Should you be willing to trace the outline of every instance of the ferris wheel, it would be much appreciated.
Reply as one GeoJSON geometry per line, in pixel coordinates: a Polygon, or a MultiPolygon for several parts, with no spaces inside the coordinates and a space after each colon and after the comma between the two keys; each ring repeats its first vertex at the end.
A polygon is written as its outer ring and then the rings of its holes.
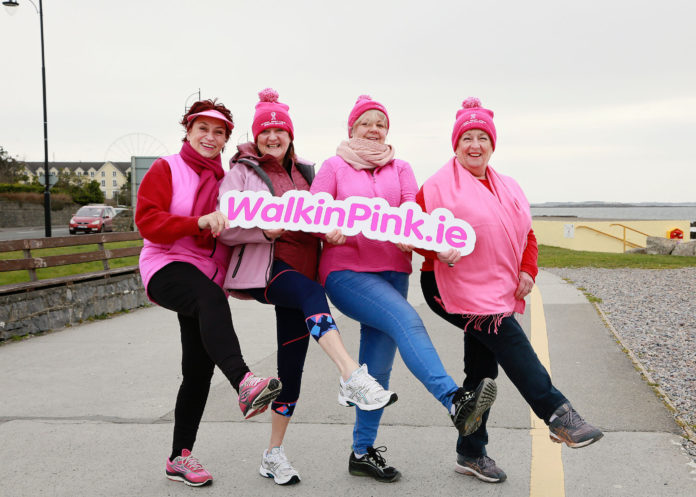
{"type": "Polygon", "coordinates": [[[131,133],[122,136],[113,141],[106,151],[104,158],[105,162],[121,162],[130,161],[132,156],[152,156],[159,157],[168,154],[166,146],[156,138],[148,134],[142,133],[131,133]]]}

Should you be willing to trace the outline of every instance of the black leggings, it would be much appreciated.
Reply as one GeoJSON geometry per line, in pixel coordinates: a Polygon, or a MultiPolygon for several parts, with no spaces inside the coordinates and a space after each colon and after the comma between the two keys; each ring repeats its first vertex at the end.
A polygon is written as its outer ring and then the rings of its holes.
{"type": "Polygon", "coordinates": [[[308,348],[310,334],[317,340],[327,332],[333,329],[337,329],[331,316],[324,289],[319,283],[308,278],[283,261],[275,260],[272,268],[271,279],[267,287],[247,290],[249,294],[261,303],[271,304],[275,306],[278,349],[277,354],[278,375],[283,385],[282,391],[272,404],[271,408],[277,413],[288,417],[292,415],[299,397],[304,364],[308,348]]]}
{"type": "Polygon", "coordinates": [[[148,294],[158,305],[177,312],[180,325],[182,349],[182,382],[178,393],[175,410],[173,450],[173,456],[178,456],[184,448],[192,450],[206,403],[215,366],[217,365],[230,382],[234,389],[238,391],[239,384],[249,370],[244,361],[233,325],[227,297],[223,290],[192,264],[181,262],[172,262],[154,274],[147,287],[148,294]]]}

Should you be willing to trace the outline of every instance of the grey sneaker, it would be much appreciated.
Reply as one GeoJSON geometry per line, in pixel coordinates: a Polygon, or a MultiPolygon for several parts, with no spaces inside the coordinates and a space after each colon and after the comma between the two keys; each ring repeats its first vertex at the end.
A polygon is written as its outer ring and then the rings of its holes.
{"type": "Polygon", "coordinates": [[[367,476],[372,477],[378,481],[383,482],[392,482],[396,481],[401,477],[401,473],[393,467],[387,465],[385,459],[381,454],[387,450],[384,446],[375,448],[371,447],[367,447],[367,454],[358,459],[352,450],[349,459],[349,474],[356,476],[367,476]]]}
{"type": "Polygon", "coordinates": [[[563,443],[572,448],[580,448],[591,444],[602,438],[603,434],[600,430],[586,422],[572,407],[570,403],[565,403],[554,411],[555,419],[549,423],[550,437],[551,440],[558,443],[563,443]]]}
{"type": "Polygon", "coordinates": [[[345,382],[340,378],[338,401],[340,405],[347,406],[357,406],[360,410],[370,411],[383,408],[395,402],[398,398],[396,393],[386,390],[368,373],[367,365],[363,365],[352,373],[351,377],[345,382]]]}
{"type": "Polygon", "coordinates": [[[480,480],[491,483],[497,483],[505,481],[507,477],[504,471],[496,465],[495,461],[488,456],[470,457],[458,454],[455,471],[462,474],[474,476],[480,480]]]}
{"type": "Polygon", "coordinates": [[[462,388],[458,389],[454,394],[453,403],[455,411],[451,418],[453,423],[462,436],[467,436],[473,433],[480,427],[482,420],[482,415],[491,407],[495,400],[497,392],[497,387],[495,381],[489,378],[484,378],[477,387],[475,391],[466,391],[462,388]]]}
{"type": "Polygon", "coordinates": [[[265,450],[263,454],[262,461],[259,471],[262,476],[269,478],[273,478],[276,484],[283,485],[288,485],[300,482],[300,478],[299,474],[292,466],[285,455],[283,446],[271,448],[271,451],[265,450]]]}

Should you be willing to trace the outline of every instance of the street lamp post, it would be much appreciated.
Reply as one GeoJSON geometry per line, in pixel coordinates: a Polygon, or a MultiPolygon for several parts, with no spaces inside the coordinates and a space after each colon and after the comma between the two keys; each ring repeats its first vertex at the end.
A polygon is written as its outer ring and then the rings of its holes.
{"type": "MultiPolygon", "coordinates": [[[[31,0],[30,1],[36,10],[40,18],[41,52],[42,74],[43,100],[43,120],[44,142],[44,173],[45,177],[44,196],[45,232],[45,237],[51,237],[51,211],[50,190],[48,160],[47,116],[46,82],[45,69],[44,44],[43,17],[42,6],[42,0],[39,0],[39,7],[37,8],[35,3],[31,0]]],[[[18,0],[6,0],[1,3],[8,8],[19,7],[18,0]]]]}

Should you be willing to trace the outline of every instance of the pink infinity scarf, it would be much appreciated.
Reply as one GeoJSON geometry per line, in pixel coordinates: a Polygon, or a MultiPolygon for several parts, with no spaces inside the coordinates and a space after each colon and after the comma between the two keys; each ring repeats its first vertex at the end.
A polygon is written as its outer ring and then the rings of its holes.
{"type": "Polygon", "coordinates": [[[351,138],[350,140],[341,142],[337,149],[337,155],[357,170],[368,169],[372,169],[386,165],[394,159],[394,148],[390,145],[382,144],[373,140],[357,138],[351,138]]]}

